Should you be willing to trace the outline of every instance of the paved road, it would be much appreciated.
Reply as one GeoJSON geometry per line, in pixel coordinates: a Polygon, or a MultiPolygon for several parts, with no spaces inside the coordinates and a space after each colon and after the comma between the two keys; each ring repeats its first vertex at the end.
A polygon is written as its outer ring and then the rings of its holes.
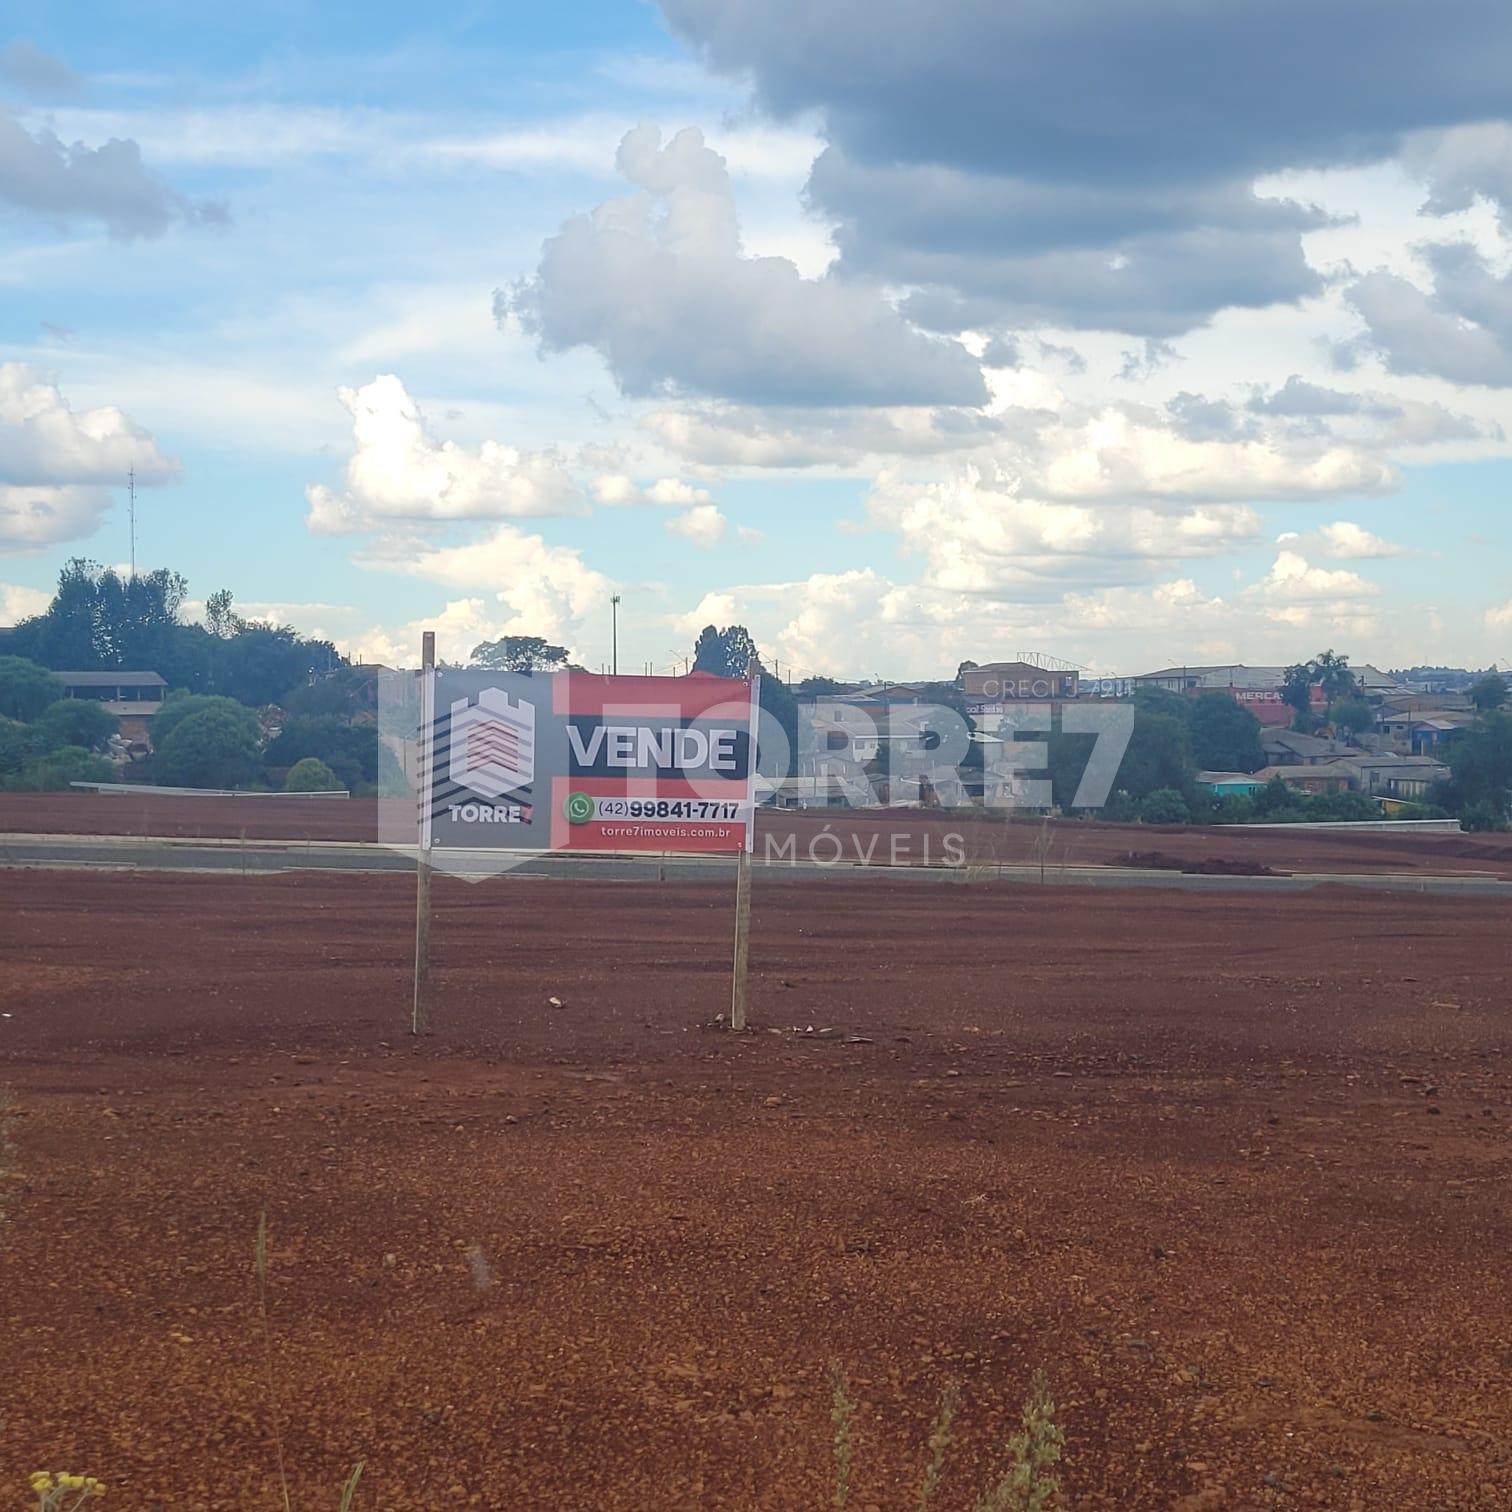
{"type": "MultiPolygon", "coordinates": [[[[366,842],[272,841],[10,834],[0,836],[0,866],[63,869],[78,867],[265,875],[304,869],[364,872],[412,872],[415,853],[366,842]]],[[[764,862],[758,851],[757,869],[820,882],[831,876],[908,879],[958,884],[995,880],[1059,886],[1144,887],[1243,892],[1305,891],[1325,884],[1367,887],[1401,892],[1512,897],[1512,882],[1481,874],[1301,873],[1272,876],[1191,875],[1173,871],[1106,866],[1005,865],[986,868],[826,865],[806,860],[764,862]]],[[[733,869],[729,859],[534,855],[510,869],[511,875],[645,881],[654,878],[693,880],[731,878],[733,869]]],[[[494,871],[466,853],[450,852],[441,857],[448,872],[486,877],[494,871]]]]}

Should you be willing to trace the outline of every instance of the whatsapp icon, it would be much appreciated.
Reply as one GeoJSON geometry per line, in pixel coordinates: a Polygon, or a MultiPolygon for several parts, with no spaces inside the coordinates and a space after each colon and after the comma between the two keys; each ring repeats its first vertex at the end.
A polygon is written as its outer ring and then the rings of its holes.
{"type": "Polygon", "coordinates": [[[573,792],[565,800],[564,811],[569,823],[576,825],[587,823],[593,818],[595,811],[595,803],[590,795],[580,792],[573,792]]]}

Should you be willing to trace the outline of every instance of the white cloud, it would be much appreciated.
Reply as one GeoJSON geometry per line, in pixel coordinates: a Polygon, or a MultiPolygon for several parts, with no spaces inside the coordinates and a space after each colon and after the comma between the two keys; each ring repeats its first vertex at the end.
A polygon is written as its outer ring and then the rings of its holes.
{"type": "Polygon", "coordinates": [[[500,316],[513,312],[548,351],[596,348],[625,394],[682,393],[752,402],[801,404],[980,403],[987,397],[979,367],[959,342],[930,338],[908,323],[874,286],[829,278],[805,279],[786,257],[749,257],[743,250],[727,165],[695,128],[684,129],[663,147],[659,131],[648,124],[629,132],[618,147],[617,166],[639,191],[568,220],[546,244],[538,272],[498,302],[500,316]]]}
{"type": "Polygon", "coordinates": [[[1311,565],[1300,553],[1288,548],[1279,551],[1268,575],[1250,591],[1273,603],[1288,604],[1321,604],[1374,596],[1380,593],[1380,586],[1347,569],[1328,569],[1311,565]]]}
{"type": "Polygon", "coordinates": [[[178,463],[160,453],[152,437],[114,406],[75,411],[64,396],[55,377],[23,362],[0,363],[0,482],[11,485],[112,483],[124,484],[128,470],[134,467],[139,485],[169,482],[179,475],[178,463]]]}
{"type": "Polygon", "coordinates": [[[399,520],[432,521],[550,516],[577,512],[582,508],[581,494],[555,451],[524,452],[491,440],[471,449],[435,439],[422,412],[395,375],[380,375],[361,389],[339,389],[340,399],[353,416],[355,446],[344,471],[345,489],[340,494],[318,483],[307,486],[308,528],[315,534],[337,534],[372,528],[376,522],[399,520]]]}
{"type": "Polygon", "coordinates": [[[1077,504],[1031,497],[1015,482],[971,468],[944,482],[918,483],[887,473],[880,475],[866,503],[871,522],[896,530],[906,549],[925,559],[924,584],[934,588],[977,595],[1012,588],[1020,595],[1044,597],[1052,585],[1143,580],[1173,558],[1212,557],[1259,536],[1260,518],[1246,505],[1216,504],[1167,512],[1140,505],[1077,504]]]}
{"type": "Polygon", "coordinates": [[[1317,533],[1321,540],[1323,554],[1335,559],[1369,560],[1397,556],[1403,554],[1403,548],[1376,535],[1354,522],[1340,520],[1321,526],[1317,533]]]}
{"type": "Polygon", "coordinates": [[[112,501],[110,489],[94,486],[68,486],[56,487],[0,484],[0,546],[18,550],[30,550],[84,538],[93,533],[112,501]]]}
{"type": "Polygon", "coordinates": [[[666,521],[665,528],[668,532],[681,536],[700,549],[710,550],[720,542],[726,530],[727,520],[714,503],[701,503],[666,521]]]}
{"type": "Polygon", "coordinates": [[[360,565],[406,573],[454,589],[489,590],[506,612],[489,621],[500,625],[497,634],[536,634],[561,643],[575,644],[587,620],[601,618],[615,585],[608,577],[585,564],[576,549],[548,543],[509,524],[501,524],[479,543],[448,547],[380,542],[357,558],[360,565]]]}
{"type": "Polygon", "coordinates": [[[40,590],[18,585],[0,583],[0,624],[13,625],[21,620],[44,612],[51,602],[52,594],[50,590],[40,590]]]}
{"type": "Polygon", "coordinates": [[[124,486],[132,468],[140,485],[151,486],[177,479],[180,465],[160,451],[152,437],[114,406],[74,411],[54,377],[22,362],[0,363],[0,546],[29,550],[81,538],[91,534],[113,499],[108,485],[124,486]]]}
{"type": "Polygon", "coordinates": [[[1512,630],[1512,599],[1508,599],[1504,604],[1490,608],[1485,613],[1484,618],[1487,629],[1498,630],[1512,630]]]}
{"type": "Polygon", "coordinates": [[[1168,418],[1143,406],[1105,406],[1089,413],[1073,410],[1038,434],[1032,445],[1009,453],[1030,489],[1049,498],[1074,500],[1133,499],[1204,501],[1313,498],[1328,495],[1385,492],[1397,484],[1392,467],[1354,447],[1328,443],[1292,445],[1271,438],[1197,439],[1179,433],[1168,418]]]}
{"type": "Polygon", "coordinates": [[[646,505],[681,508],[712,504],[712,497],[708,491],[676,478],[662,478],[643,488],[627,475],[620,472],[595,476],[591,490],[597,503],[611,507],[646,505]]]}

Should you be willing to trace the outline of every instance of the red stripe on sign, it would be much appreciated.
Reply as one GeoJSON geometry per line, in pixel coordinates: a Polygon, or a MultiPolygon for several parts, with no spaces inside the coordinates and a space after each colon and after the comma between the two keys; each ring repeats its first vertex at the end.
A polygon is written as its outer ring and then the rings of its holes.
{"type": "Polygon", "coordinates": [[[697,716],[717,708],[733,719],[741,708],[750,708],[751,685],[748,681],[695,673],[683,677],[609,676],[586,673],[557,673],[553,700],[555,712],[577,714],[663,715],[683,718],[697,716]]]}
{"type": "Polygon", "coordinates": [[[513,731],[494,726],[483,728],[476,728],[469,733],[468,740],[469,752],[501,753],[512,759],[519,751],[519,740],[513,731]]]}

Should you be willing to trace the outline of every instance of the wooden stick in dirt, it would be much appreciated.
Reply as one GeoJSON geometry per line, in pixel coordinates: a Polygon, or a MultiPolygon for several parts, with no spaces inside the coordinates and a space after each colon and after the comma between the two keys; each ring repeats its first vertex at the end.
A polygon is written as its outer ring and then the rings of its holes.
{"type": "Polygon", "coordinates": [[[412,1034],[419,1036],[428,1026],[430,977],[429,947],[431,914],[431,861],[430,828],[425,812],[430,800],[431,765],[434,758],[434,709],[433,684],[435,661],[435,637],[433,631],[425,631],[422,642],[422,733],[424,744],[419,774],[421,781],[419,828],[416,858],[416,918],[414,983],[412,1013],[412,1034]]]}
{"type": "Polygon", "coordinates": [[[749,936],[751,874],[749,852],[743,844],[738,853],[734,961],[730,1028],[742,1032],[746,1027],[748,950],[749,936]]]}

